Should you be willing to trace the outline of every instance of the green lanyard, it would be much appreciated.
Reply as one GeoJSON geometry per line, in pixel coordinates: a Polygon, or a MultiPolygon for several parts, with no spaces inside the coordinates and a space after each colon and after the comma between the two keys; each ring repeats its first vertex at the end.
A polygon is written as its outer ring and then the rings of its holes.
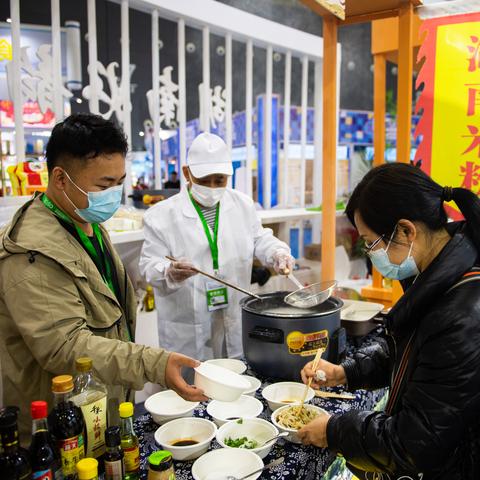
{"type": "Polygon", "coordinates": [[[218,272],[219,267],[218,256],[218,235],[219,217],[220,203],[217,204],[213,235],[213,239],[211,233],[211,232],[206,220],[200,208],[194,199],[189,190],[188,192],[189,196],[195,209],[197,212],[203,226],[209,245],[213,261],[213,268],[215,272],[218,272]]]}
{"type": "Polygon", "coordinates": [[[97,251],[89,237],[86,234],[67,214],[60,209],[48,198],[46,194],[43,194],[41,198],[44,205],[63,221],[74,226],[81,241],[84,246],[93,259],[97,267],[101,273],[103,279],[112,292],[116,295],[110,263],[105,254],[105,249],[100,228],[99,228],[98,224],[94,223],[92,225],[93,230],[104,256],[104,263],[99,257],[97,251]],[[103,273],[103,265],[105,265],[105,273],[103,273]]]}

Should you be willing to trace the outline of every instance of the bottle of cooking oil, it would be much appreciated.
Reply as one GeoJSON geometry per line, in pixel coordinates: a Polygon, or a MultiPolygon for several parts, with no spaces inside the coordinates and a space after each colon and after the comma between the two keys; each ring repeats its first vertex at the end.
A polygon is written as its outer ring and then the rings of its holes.
{"type": "Polygon", "coordinates": [[[76,360],[76,368],[78,373],[75,379],[75,386],[72,401],[81,409],[85,424],[85,457],[94,458],[98,460],[99,464],[103,466],[103,458],[106,449],[105,442],[105,432],[107,425],[107,389],[93,374],[93,367],[92,360],[88,357],[81,357],[76,360]]]}
{"type": "Polygon", "coordinates": [[[125,471],[125,475],[124,480],[138,480],[140,477],[140,464],[139,441],[133,428],[133,420],[134,408],[132,402],[125,402],[120,404],[119,408],[120,420],[120,425],[121,445],[124,453],[125,471]]]}
{"type": "Polygon", "coordinates": [[[144,309],[146,312],[150,312],[154,310],[155,310],[155,301],[154,294],[152,286],[148,285],[147,285],[146,289],[146,293],[144,297],[143,304],[144,302],[144,309]]]}

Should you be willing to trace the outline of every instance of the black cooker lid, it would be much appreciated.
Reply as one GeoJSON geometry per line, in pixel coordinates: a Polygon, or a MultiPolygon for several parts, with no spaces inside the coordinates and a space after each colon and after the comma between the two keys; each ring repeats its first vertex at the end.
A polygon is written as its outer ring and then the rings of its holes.
{"type": "Polygon", "coordinates": [[[331,297],[326,301],[312,308],[304,309],[294,307],[284,302],[284,297],[292,292],[285,292],[276,292],[260,295],[262,300],[250,297],[245,297],[241,302],[242,309],[255,314],[272,317],[299,318],[322,316],[331,314],[341,309],[344,303],[338,298],[331,297]]]}

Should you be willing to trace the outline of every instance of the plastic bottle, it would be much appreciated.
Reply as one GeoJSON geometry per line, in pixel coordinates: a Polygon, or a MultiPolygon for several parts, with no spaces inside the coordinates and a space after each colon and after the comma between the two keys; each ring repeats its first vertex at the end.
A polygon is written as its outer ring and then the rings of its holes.
{"type": "Polygon", "coordinates": [[[31,478],[31,469],[29,459],[28,451],[20,446],[18,436],[17,418],[19,409],[16,407],[5,407],[0,412],[0,442],[2,446],[2,452],[0,455],[0,466],[2,474],[1,480],[26,480],[31,478]]]}
{"type": "Polygon", "coordinates": [[[105,480],[123,480],[125,475],[125,471],[124,454],[121,445],[120,428],[116,425],[111,427],[107,428],[105,436],[106,446],[106,452],[104,457],[105,471],[105,480]]]}
{"type": "Polygon", "coordinates": [[[59,480],[62,478],[61,463],[59,453],[48,430],[47,419],[47,402],[43,401],[35,401],[31,403],[31,414],[33,422],[32,429],[32,441],[29,449],[31,468],[32,466],[32,480],[59,480]]]}
{"type": "Polygon", "coordinates": [[[124,480],[138,480],[139,478],[140,463],[139,442],[133,428],[133,420],[134,408],[132,402],[125,402],[120,404],[119,408],[120,420],[121,424],[120,427],[121,445],[124,453],[125,469],[125,475],[124,480]]]}
{"type": "Polygon", "coordinates": [[[84,439],[85,437],[85,456],[91,458],[96,458],[101,466],[103,463],[103,456],[105,452],[105,432],[107,425],[107,389],[93,374],[93,365],[92,360],[88,357],[83,357],[76,360],[76,367],[78,374],[75,378],[72,401],[81,409],[85,424],[84,439]]]}
{"type": "Polygon", "coordinates": [[[97,460],[93,458],[85,458],[81,460],[76,464],[76,469],[78,476],[78,480],[98,480],[98,465],[99,465],[97,460]]]}
{"type": "Polygon", "coordinates": [[[63,375],[52,378],[52,389],[54,396],[54,407],[48,417],[48,424],[61,456],[64,480],[77,480],[76,465],[85,455],[83,433],[84,431],[84,421],[80,408],[75,405],[71,399],[74,385],[72,376],[68,375],[63,375]]]}

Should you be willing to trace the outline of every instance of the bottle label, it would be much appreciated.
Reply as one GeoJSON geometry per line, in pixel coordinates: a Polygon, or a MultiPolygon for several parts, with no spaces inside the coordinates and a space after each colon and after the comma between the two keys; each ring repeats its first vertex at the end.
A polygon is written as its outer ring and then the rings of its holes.
{"type": "Polygon", "coordinates": [[[62,461],[62,468],[64,476],[72,475],[76,475],[76,465],[85,455],[83,434],[79,435],[65,440],[60,440],[58,443],[62,461]]]}
{"type": "Polygon", "coordinates": [[[139,446],[124,448],[124,454],[125,468],[127,473],[136,472],[140,469],[140,457],[139,446]]]}
{"type": "Polygon", "coordinates": [[[98,458],[105,453],[105,432],[107,424],[107,398],[105,395],[103,398],[80,407],[85,421],[87,437],[86,440],[86,457],[98,458]]]}
{"type": "Polygon", "coordinates": [[[123,480],[125,473],[125,469],[123,459],[122,460],[112,461],[114,462],[105,461],[105,480],[123,480]]]}
{"type": "Polygon", "coordinates": [[[54,476],[52,471],[51,469],[47,469],[47,470],[38,471],[34,471],[32,474],[32,480],[54,480],[54,476]]]}

